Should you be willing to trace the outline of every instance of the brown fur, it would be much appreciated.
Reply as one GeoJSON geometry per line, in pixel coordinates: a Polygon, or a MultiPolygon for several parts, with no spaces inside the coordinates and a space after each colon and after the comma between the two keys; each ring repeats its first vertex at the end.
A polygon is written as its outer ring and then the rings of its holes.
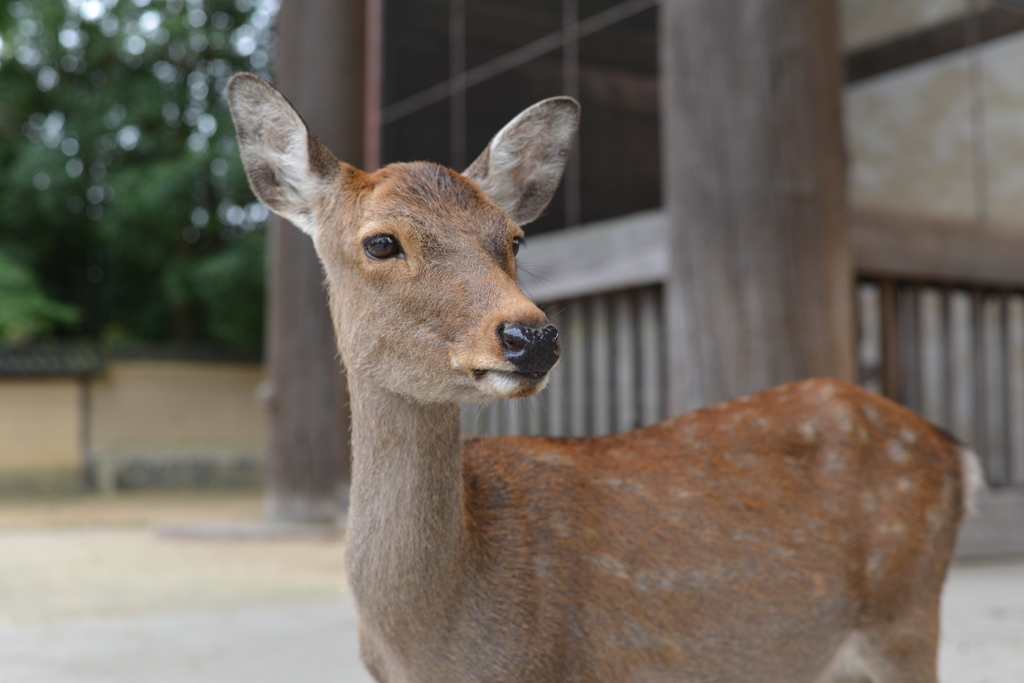
{"type": "MultiPolygon", "coordinates": [[[[495,330],[503,322],[547,324],[542,312],[519,291],[511,244],[523,232],[470,178],[429,163],[395,164],[369,175],[336,161],[336,172],[325,172],[318,146],[316,155],[271,156],[289,167],[272,175],[298,179],[311,196],[268,189],[270,196],[287,198],[283,214],[311,216],[310,230],[325,268],[339,346],[348,370],[353,414],[353,478],[347,556],[349,579],[359,612],[363,659],[377,680],[388,683],[488,681],[559,682],[692,681],[817,683],[842,680],[872,680],[878,683],[934,683],[939,597],[963,508],[962,454],[946,437],[904,408],[855,387],[829,379],[806,380],[704,409],[624,434],[588,439],[460,437],[458,401],[534,394],[544,383],[513,374],[495,330]],[[363,239],[378,234],[394,235],[405,250],[401,258],[374,260],[364,252],[363,239]]],[[[514,150],[492,141],[478,168],[500,159],[548,159],[545,126],[535,126],[537,140],[517,134],[514,150]]],[[[254,108],[283,106],[259,82],[233,81],[232,110],[237,118],[254,108]]],[[[565,105],[539,106],[522,120],[550,119],[557,130],[565,105]]],[[[270,162],[242,139],[243,157],[250,172],[270,162]]],[[[535,183],[524,180],[518,191],[535,207],[535,183]]],[[[496,169],[505,179],[520,177],[515,168],[496,169]]],[[[286,111],[273,120],[295,121],[286,111]]]]}
{"type": "MultiPolygon", "coordinates": [[[[938,599],[960,516],[961,471],[958,449],[939,433],[907,410],[853,386],[823,379],[805,381],[683,415],[646,428],[596,439],[467,439],[463,456],[471,582],[480,582],[479,596],[499,590],[493,579],[500,576],[509,611],[502,624],[524,624],[521,651],[564,660],[559,676],[534,680],[649,680],[814,681],[843,641],[855,632],[866,632],[873,648],[892,648],[907,642],[913,651],[893,663],[903,670],[895,680],[934,680],[938,599]],[[907,460],[896,463],[887,452],[894,443],[907,460]]],[[[462,634],[466,657],[482,649],[475,624],[462,634]]]]}

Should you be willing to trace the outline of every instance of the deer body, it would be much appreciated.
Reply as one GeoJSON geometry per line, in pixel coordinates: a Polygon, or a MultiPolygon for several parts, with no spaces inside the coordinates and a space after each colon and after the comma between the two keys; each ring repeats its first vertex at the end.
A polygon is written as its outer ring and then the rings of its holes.
{"type": "Polygon", "coordinates": [[[395,164],[369,175],[334,160],[278,93],[247,74],[233,78],[228,93],[250,182],[261,201],[311,234],[325,269],[340,351],[347,367],[352,408],[353,474],[346,563],[359,614],[363,659],[378,681],[393,683],[496,681],[564,682],[689,681],[934,683],[939,599],[971,474],[964,451],[912,413],[884,399],[833,380],[808,380],[727,402],[623,434],[591,439],[461,438],[458,402],[539,392],[558,356],[557,333],[515,284],[515,254],[524,224],[541,212],[557,184],[576,125],[577,106],[563,97],[529,108],[502,130],[464,175],[427,163],[395,164]]]}
{"type": "Polygon", "coordinates": [[[436,450],[422,451],[411,431],[386,470],[362,477],[372,458],[360,456],[359,409],[354,413],[355,463],[349,536],[349,578],[360,609],[365,657],[381,681],[819,681],[848,642],[857,663],[887,680],[934,680],[934,644],[938,631],[938,598],[952,550],[961,506],[961,456],[957,447],[913,414],[860,389],[831,380],[808,380],[707,408],[628,433],[592,439],[468,438],[459,446],[457,406],[446,406],[447,420],[420,406],[407,407],[432,435],[436,450]],[[913,666],[923,677],[889,673],[892,666],[913,666]],[[762,424],[738,439],[738,428],[760,420],[762,424]],[[395,650],[394,626],[403,634],[404,648],[395,650]],[[387,505],[381,505],[380,490],[389,490],[387,505]]]}

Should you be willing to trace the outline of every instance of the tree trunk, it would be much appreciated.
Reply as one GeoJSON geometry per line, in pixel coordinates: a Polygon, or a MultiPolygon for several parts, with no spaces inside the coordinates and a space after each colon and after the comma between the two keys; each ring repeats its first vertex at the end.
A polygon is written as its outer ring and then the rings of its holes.
{"type": "MultiPolygon", "coordinates": [[[[335,518],[343,511],[350,471],[348,397],[328,310],[324,276],[310,238],[282,219],[274,218],[269,227],[267,364],[272,389],[271,408],[271,438],[265,499],[267,516],[273,520],[310,521],[335,518]]],[[[363,116],[363,0],[289,0],[282,5],[278,21],[278,58],[275,84],[303,116],[308,125],[340,159],[358,163],[362,160],[363,116]]]]}
{"type": "Polygon", "coordinates": [[[848,380],[854,379],[853,272],[846,227],[845,186],[840,107],[842,77],[836,0],[665,0],[661,6],[660,29],[664,200],[672,223],[672,270],[666,290],[670,409],[679,412],[808,376],[832,375],[848,380]]]}

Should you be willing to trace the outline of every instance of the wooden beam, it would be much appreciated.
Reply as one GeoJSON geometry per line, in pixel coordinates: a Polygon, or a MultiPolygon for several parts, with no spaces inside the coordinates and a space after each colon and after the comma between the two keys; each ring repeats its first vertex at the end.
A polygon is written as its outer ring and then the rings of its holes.
{"type": "MultiPolygon", "coordinates": [[[[275,217],[269,226],[267,302],[268,309],[267,368],[270,384],[271,435],[264,508],[271,519],[291,521],[336,519],[343,511],[345,485],[349,478],[348,398],[328,309],[323,272],[310,238],[285,221],[275,217]]],[[[282,5],[278,21],[278,59],[275,82],[321,139],[341,159],[361,164],[363,157],[363,0],[290,0],[282,5]]]]}
{"type": "MultiPolygon", "coordinates": [[[[854,269],[857,275],[899,281],[1024,290],[1024,235],[1018,230],[977,223],[920,216],[907,216],[875,211],[852,210],[849,229],[854,269]]],[[[539,302],[551,302],[666,282],[670,273],[668,216],[663,209],[655,209],[530,237],[520,256],[519,281],[524,290],[539,302]]]]}
{"type": "Polygon", "coordinates": [[[663,0],[659,20],[663,198],[670,226],[671,266],[665,290],[666,336],[668,342],[669,412],[673,414],[803,377],[827,375],[855,379],[852,272],[848,245],[840,103],[842,81],[837,0],[663,0]]]}
{"type": "Polygon", "coordinates": [[[666,215],[661,210],[653,210],[530,237],[519,255],[519,283],[527,294],[539,302],[551,302],[662,283],[669,273],[668,228],[666,215]]]}
{"type": "Polygon", "coordinates": [[[856,269],[862,275],[949,285],[988,286],[999,288],[1024,288],[1024,233],[969,221],[956,221],[918,216],[903,216],[878,212],[858,211],[851,214],[851,238],[856,269]]]}
{"type": "Polygon", "coordinates": [[[955,18],[926,29],[854,51],[846,57],[846,82],[854,82],[966,48],[972,39],[979,43],[985,42],[1024,30],[1024,12],[1000,7],[988,7],[975,15],[970,14],[955,18]]]}
{"type": "MultiPolygon", "coordinates": [[[[383,25],[384,17],[383,0],[365,0],[364,62],[363,125],[362,166],[364,170],[373,172],[381,166],[382,142],[383,72],[383,25]]],[[[348,163],[356,163],[354,159],[348,163]]]]}

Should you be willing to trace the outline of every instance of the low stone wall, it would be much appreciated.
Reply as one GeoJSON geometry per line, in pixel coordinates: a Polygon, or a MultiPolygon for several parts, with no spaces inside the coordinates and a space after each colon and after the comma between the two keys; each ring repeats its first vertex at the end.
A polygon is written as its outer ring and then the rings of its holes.
{"type": "Polygon", "coordinates": [[[17,377],[13,378],[0,378],[0,479],[23,478],[33,473],[65,472],[78,470],[82,466],[83,411],[83,385],[81,379],[73,377],[17,377]]]}
{"type": "Polygon", "coordinates": [[[91,475],[93,486],[102,493],[113,493],[119,490],[209,488],[257,488],[263,483],[265,459],[262,453],[249,451],[170,451],[166,452],[113,452],[94,454],[91,475]]]}
{"type": "Polygon", "coordinates": [[[18,493],[155,488],[254,487],[262,483],[267,433],[266,414],[255,393],[262,378],[262,366],[251,363],[116,358],[107,360],[100,372],[86,376],[0,376],[0,493],[18,493]]]}

